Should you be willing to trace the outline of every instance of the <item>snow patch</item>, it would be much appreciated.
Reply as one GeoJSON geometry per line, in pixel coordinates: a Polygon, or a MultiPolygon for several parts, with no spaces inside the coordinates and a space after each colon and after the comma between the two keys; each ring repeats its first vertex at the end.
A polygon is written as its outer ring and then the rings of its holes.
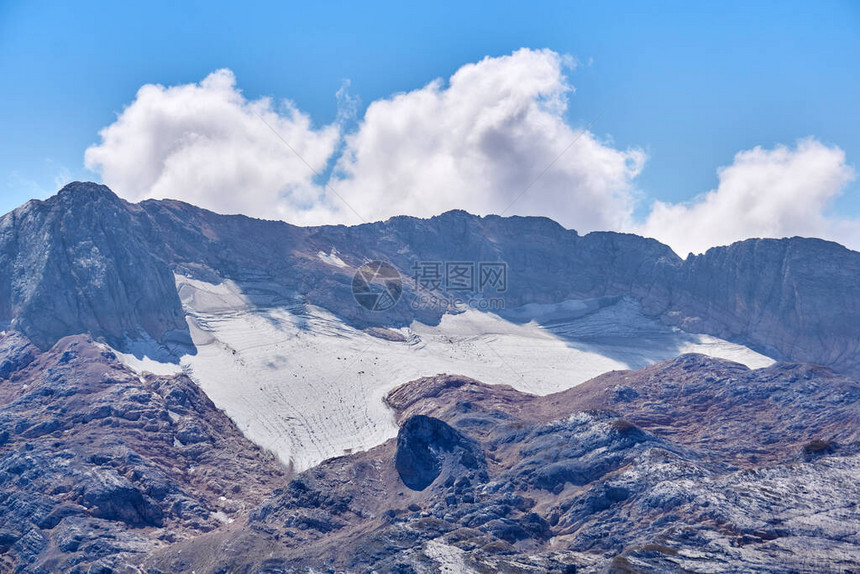
{"type": "Polygon", "coordinates": [[[98,347],[113,353],[119,361],[139,374],[150,373],[161,376],[170,376],[182,373],[181,364],[169,350],[151,339],[144,339],[140,340],[127,340],[123,346],[124,350],[120,351],[102,343],[97,343],[98,347]]]}
{"type": "Polygon", "coordinates": [[[233,518],[230,518],[222,511],[219,510],[211,512],[211,516],[220,522],[224,524],[229,524],[235,521],[233,518]]]}
{"type": "Polygon", "coordinates": [[[337,251],[333,248],[329,254],[327,254],[323,251],[319,251],[317,255],[319,259],[328,264],[337,267],[341,268],[345,268],[349,267],[338,255],[337,251]]]}

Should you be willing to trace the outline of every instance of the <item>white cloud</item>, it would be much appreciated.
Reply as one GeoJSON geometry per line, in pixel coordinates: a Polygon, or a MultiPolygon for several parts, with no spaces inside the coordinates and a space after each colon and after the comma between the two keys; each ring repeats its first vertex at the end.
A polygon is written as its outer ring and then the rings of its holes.
{"type": "Polygon", "coordinates": [[[770,150],[759,147],[736,154],[732,165],[718,169],[719,183],[717,188],[696,198],[688,204],[669,204],[655,201],[648,219],[635,230],[669,244],[678,254],[700,253],[715,245],[724,245],[751,237],[815,236],[840,241],[855,249],[860,247],[860,225],[857,221],[828,215],[831,204],[855,174],[847,164],[844,152],[836,146],[828,146],[810,138],[799,141],[794,149],[781,145],[770,150]]]}
{"type": "Polygon", "coordinates": [[[336,122],[340,125],[344,125],[353,121],[357,118],[361,102],[360,97],[351,95],[349,91],[352,82],[348,79],[342,81],[341,86],[337,91],[335,95],[337,103],[337,115],[336,122]]]}
{"type": "MultiPolygon", "coordinates": [[[[573,91],[563,72],[573,64],[552,51],[521,50],[505,57],[489,58],[462,67],[446,82],[437,80],[420,89],[371,103],[357,132],[347,137],[345,151],[337,166],[339,175],[332,184],[347,201],[368,218],[376,219],[398,214],[426,216],[457,208],[480,214],[503,212],[579,134],[564,121],[568,95],[573,91]]],[[[617,151],[587,131],[511,209],[510,213],[550,215],[565,225],[583,231],[621,227],[628,222],[632,208],[632,181],[642,168],[645,154],[638,150],[617,151]]]]}
{"type": "MultiPolygon", "coordinates": [[[[371,103],[355,131],[342,140],[338,130],[349,120],[357,105],[346,84],[337,92],[340,112],[336,124],[315,131],[308,118],[286,102],[285,113],[277,114],[269,100],[248,101],[240,93],[230,70],[218,70],[200,83],[173,87],[145,85],[113,124],[102,131],[102,142],[86,150],[86,167],[101,173],[103,182],[128,199],[175,197],[218,211],[280,218],[299,223],[358,222],[352,208],[369,221],[401,214],[427,216],[457,208],[483,214],[503,211],[578,134],[563,120],[568,97],[573,90],[564,73],[574,61],[547,50],[524,50],[461,67],[448,81],[437,80],[420,89],[371,103]],[[337,194],[313,184],[313,173],[263,124],[258,113],[319,172],[335,156],[337,169],[331,183],[337,194]]],[[[564,224],[582,230],[616,228],[628,221],[632,208],[632,181],[642,168],[645,154],[638,150],[619,151],[586,132],[509,212],[552,216],[564,224]]]]}
{"type": "Polygon", "coordinates": [[[422,88],[372,102],[359,119],[359,98],[350,95],[347,80],[335,96],[339,114],[332,125],[317,127],[288,100],[277,105],[269,99],[249,100],[242,95],[230,70],[217,70],[198,84],[174,86],[145,85],[112,125],[101,131],[102,142],[87,149],[84,162],[116,192],[133,201],[149,198],[177,198],[220,212],[282,219],[299,224],[352,223],[403,214],[429,216],[454,208],[481,214],[495,213],[549,216],[577,231],[626,230],[658,238],[683,255],[750,237],[817,236],[840,241],[853,248],[860,248],[860,221],[830,216],[831,204],[854,176],[841,149],[811,139],[801,140],[795,148],[753,149],[736,154],[733,165],[719,169],[719,187],[684,204],[655,203],[644,223],[632,220],[637,197],[634,183],[646,160],[641,149],[618,149],[589,132],[574,130],[565,119],[569,99],[574,90],[566,75],[577,62],[549,50],[523,50],[465,65],[447,80],[437,79],[422,88]],[[326,173],[333,166],[328,188],[314,172],[326,173]]]}
{"type": "Polygon", "coordinates": [[[224,213],[242,213],[259,217],[300,219],[317,210],[326,211],[320,199],[322,192],[313,182],[313,173],[271,130],[276,130],[317,172],[324,168],[340,137],[335,126],[314,129],[309,118],[288,101],[283,101],[280,112],[268,98],[249,102],[236,88],[234,75],[228,70],[217,70],[199,83],[165,88],[159,85],[145,85],[138,92],[136,98],[119,116],[116,122],[101,131],[102,142],[86,150],[85,163],[88,168],[101,173],[103,181],[117,193],[133,201],[151,198],[175,198],[224,213]]]}

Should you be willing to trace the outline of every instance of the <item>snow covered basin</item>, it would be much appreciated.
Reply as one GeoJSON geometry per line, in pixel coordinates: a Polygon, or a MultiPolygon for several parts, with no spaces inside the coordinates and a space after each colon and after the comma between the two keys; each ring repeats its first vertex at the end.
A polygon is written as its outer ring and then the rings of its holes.
{"type": "Polygon", "coordinates": [[[396,435],[394,418],[381,399],[394,387],[419,377],[444,373],[465,375],[489,383],[504,383],[529,393],[544,394],[564,390],[610,370],[638,368],[690,351],[734,360],[759,369],[774,361],[743,346],[705,335],[693,335],[668,328],[642,315],[637,303],[624,299],[608,306],[589,301],[571,301],[556,305],[532,305],[505,312],[505,317],[473,310],[445,316],[437,327],[417,323],[392,331],[384,338],[350,327],[324,309],[312,307],[257,307],[231,282],[212,284],[176,275],[177,284],[197,353],[183,356],[178,365],[158,361],[158,353],[137,350],[132,354],[117,353],[131,368],[164,374],[183,370],[195,380],[219,408],[224,409],[251,441],[271,450],[300,471],[327,458],[373,447],[396,435]]]}

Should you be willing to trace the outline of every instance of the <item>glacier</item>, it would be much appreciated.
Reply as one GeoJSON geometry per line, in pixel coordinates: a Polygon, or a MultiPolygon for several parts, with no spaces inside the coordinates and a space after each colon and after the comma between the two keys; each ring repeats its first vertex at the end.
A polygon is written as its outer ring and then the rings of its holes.
{"type": "Polygon", "coordinates": [[[234,282],[228,280],[215,284],[177,274],[175,278],[196,352],[184,354],[178,362],[163,361],[165,350],[152,341],[129,345],[132,352],[113,351],[130,368],[164,375],[185,371],[254,443],[272,451],[286,464],[300,472],[328,458],[368,449],[397,435],[397,423],[382,398],[396,386],[419,377],[454,373],[506,385],[540,396],[562,391],[609,371],[639,368],[688,352],[732,360],[754,368],[767,367],[775,361],[744,346],[707,335],[689,334],[644,316],[636,302],[625,297],[614,302],[579,300],[550,305],[528,305],[496,314],[469,309],[445,315],[436,327],[415,321],[408,328],[362,330],[349,325],[325,309],[311,305],[263,306],[251,302],[234,282]]]}

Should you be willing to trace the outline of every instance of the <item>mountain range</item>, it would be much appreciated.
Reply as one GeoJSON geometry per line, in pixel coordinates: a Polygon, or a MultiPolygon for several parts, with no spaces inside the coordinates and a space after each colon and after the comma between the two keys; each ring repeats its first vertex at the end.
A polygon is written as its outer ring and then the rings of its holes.
{"type": "Polygon", "coordinates": [[[843,572],[860,570],[857,511],[860,351],[860,254],[819,238],[752,239],[683,258],[655,240],[614,232],[579,234],[545,218],[476,216],[457,210],[428,219],[404,217],[353,226],[307,227],[214,213],[172,199],[128,204],[103,185],[73,182],[45,201],[33,200],[0,219],[0,568],[17,572],[843,572]],[[506,283],[491,290],[420,284],[417,269],[450,265],[504,268],[506,283]],[[357,270],[374,261],[389,265],[399,277],[396,304],[385,310],[369,310],[355,296],[357,270]]]}
{"type": "Polygon", "coordinates": [[[328,309],[354,325],[405,325],[416,319],[438,323],[441,313],[430,310],[415,311],[404,305],[382,315],[355,305],[350,290],[354,268],[369,260],[388,261],[409,278],[414,261],[505,261],[512,270],[505,298],[508,309],[525,304],[628,295],[640,302],[646,314],[681,329],[738,341],[783,359],[822,364],[843,372],[856,372],[860,364],[860,336],[856,327],[860,318],[860,255],[837,244],[817,239],[752,239],[682,259],[657,241],[627,234],[604,232],[582,236],[542,217],[478,217],[454,210],[428,220],[405,217],[356,226],[298,227],[285,223],[217,214],[173,200],[126,203],[102,185],[73,182],[47,201],[31,201],[0,219],[0,262],[5,270],[0,287],[0,318],[44,350],[66,335],[86,333],[121,346],[125,340],[147,336],[166,343],[188,331],[172,275],[176,273],[211,282],[234,280],[256,304],[275,304],[296,299],[328,309]],[[349,265],[338,269],[317,255],[334,252],[349,265]]]}

